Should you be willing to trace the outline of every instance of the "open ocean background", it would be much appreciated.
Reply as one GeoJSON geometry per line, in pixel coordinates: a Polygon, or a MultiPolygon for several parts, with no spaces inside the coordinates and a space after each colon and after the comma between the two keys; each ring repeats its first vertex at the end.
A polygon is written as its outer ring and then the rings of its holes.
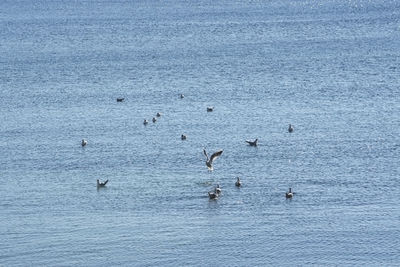
{"type": "Polygon", "coordinates": [[[162,1],[84,0],[80,1],[28,0],[1,0],[0,8],[0,266],[279,266],[319,265],[324,266],[400,266],[400,0],[356,0],[186,1],[170,0],[162,1]],[[214,172],[207,172],[202,147],[211,152],[223,149],[223,154],[214,164],[214,172]],[[217,201],[209,200],[207,193],[219,182],[224,193],[217,201]],[[106,188],[96,190],[96,179],[110,179],[106,188]],[[150,120],[158,112],[163,113],[156,123],[142,124],[144,118],[150,120]],[[259,147],[249,147],[244,140],[259,138],[259,147]],[[292,200],[285,200],[285,193],[291,186],[296,194],[292,200]],[[241,177],[243,186],[239,189],[234,186],[236,175],[241,177]],[[288,134],[288,123],[294,124],[294,133],[288,134]],[[89,144],[82,149],[80,143],[84,137],[89,144]],[[206,112],[206,106],[215,106],[214,112],[206,112]],[[125,97],[125,102],[117,103],[116,97],[125,97]],[[180,140],[181,133],[189,137],[184,141],[180,140]]]}

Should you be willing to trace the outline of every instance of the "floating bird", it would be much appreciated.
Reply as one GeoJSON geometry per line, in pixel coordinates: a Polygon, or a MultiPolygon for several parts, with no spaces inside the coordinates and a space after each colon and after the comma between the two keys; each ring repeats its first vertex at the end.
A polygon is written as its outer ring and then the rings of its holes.
{"type": "Polygon", "coordinates": [[[235,182],[235,186],[240,187],[241,186],[241,182],[239,177],[237,177],[237,181],[235,182]]]}
{"type": "Polygon", "coordinates": [[[221,194],[222,190],[219,185],[218,183],[215,189],[215,193],[219,194],[217,195],[221,194]]]}
{"type": "Polygon", "coordinates": [[[251,146],[257,146],[258,139],[253,140],[255,141],[246,140],[247,143],[251,146]]]}
{"type": "Polygon", "coordinates": [[[207,107],[207,112],[212,112],[214,109],[214,107],[207,107]]]}
{"type": "Polygon", "coordinates": [[[294,131],[294,129],[292,125],[290,123],[289,125],[288,132],[290,133],[294,131]]]}
{"type": "Polygon", "coordinates": [[[286,192],[286,198],[292,198],[294,193],[293,193],[291,188],[290,187],[288,192],[286,192]]]}
{"type": "Polygon", "coordinates": [[[156,116],[159,117],[161,117],[161,113],[159,112],[157,112],[156,116]]]}
{"type": "Polygon", "coordinates": [[[123,102],[124,100],[124,98],[117,98],[117,102],[123,102]]]}
{"type": "Polygon", "coordinates": [[[148,120],[144,119],[144,120],[143,124],[146,125],[148,124],[148,120]]]}
{"type": "Polygon", "coordinates": [[[186,140],[187,138],[187,136],[183,134],[181,136],[181,140],[186,140]]]}
{"type": "Polygon", "coordinates": [[[209,158],[205,149],[203,149],[204,155],[205,155],[207,159],[206,160],[206,165],[211,172],[213,170],[213,166],[212,165],[213,161],[223,153],[223,150],[218,151],[212,154],[210,158],[209,158]]]}
{"type": "Polygon", "coordinates": [[[184,97],[184,95],[182,94],[180,94],[180,98],[183,99],[184,97]]]}
{"type": "Polygon", "coordinates": [[[82,139],[81,144],[82,148],[83,147],[87,145],[87,141],[84,139],[82,139]]]}
{"type": "Polygon", "coordinates": [[[108,180],[104,181],[105,182],[100,182],[98,178],[97,181],[97,187],[104,187],[108,182],[108,180]]]}
{"type": "Polygon", "coordinates": [[[154,117],[152,119],[153,124],[154,123],[158,120],[154,117]]]}
{"type": "Polygon", "coordinates": [[[208,191],[209,198],[212,199],[217,199],[218,198],[218,194],[215,192],[210,191],[209,193],[208,191]]]}

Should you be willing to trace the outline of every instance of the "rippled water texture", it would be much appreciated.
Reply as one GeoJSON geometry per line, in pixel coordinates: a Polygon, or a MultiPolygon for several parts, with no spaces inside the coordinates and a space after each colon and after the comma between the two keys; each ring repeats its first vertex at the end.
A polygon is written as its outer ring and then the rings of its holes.
{"type": "Polygon", "coordinates": [[[226,266],[307,265],[334,266],[355,265],[400,266],[399,240],[400,106],[400,3],[396,1],[283,0],[261,1],[50,1],[0,1],[0,178],[0,266],[204,266],[216,264],[226,266]],[[203,148],[211,153],[223,148],[223,153],[214,163],[214,172],[207,171],[203,148]],[[217,201],[211,201],[206,193],[219,183],[223,192],[217,201]],[[96,179],[109,180],[107,186],[96,191],[96,179]],[[259,147],[247,146],[245,140],[259,138],[259,147]],[[288,201],[284,195],[290,186],[296,194],[288,201]],[[243,187],[235,188],[236,175],[242,178],[243,187]],[[158,111],[162,113],[155,124],[151,120],[158,111]],[[82,138],[88,141],[87,147],[80,147],[82,138]],[[293,134],[287,131],[290,122],[294,127],[293,134]],[[206,112],[207,106],[214,106],[214,112],[206,112]],[[125,101],[117,102],[116,97],[124,97],[125,101]],[[187,135],[187,140],[181,140],[181,134],[187,135]]]}

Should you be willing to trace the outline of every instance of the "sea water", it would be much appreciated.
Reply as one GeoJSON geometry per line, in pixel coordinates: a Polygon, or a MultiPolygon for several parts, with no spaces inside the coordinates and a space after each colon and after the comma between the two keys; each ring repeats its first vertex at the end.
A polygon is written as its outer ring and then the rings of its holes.
{"type": "Polygon", "coordinates": [[[215,265],[230,266],[307,265],[334,266],[355,265],[400,266],[399,240],[400,108],[400,2],[387,0],[370,1],[364,0],[179,1],[175,0],[158,1],[88,0],[76,1],[26,0],[0,1],[0,266],[198,266],[215,265]],[[210,154],[222,148],[223,153],[214,163],[214,171],[207,170],[203,148],[210,154]],[[223,192],[217,200],[209,200],[208,194],[219,183],[223,192]],[[109,180],[107,187],[96,189],[96,179],[109,180]],[[285,193],[290,186],[295,193],[292,200],[285,199],[285,193]],[[257,147],[248,146],[244,140],[260,139],[257,147]],[[236,176],[242,179],[242,188],[235,188],[236,176]],[[162,114],[154,124],[151,120],[158,111],[162,114]],[[294,133],[288,133],[288,124],[294,125],[294,133]],[[85,148],[80,145],[82,139],[89,141],[85,148]],[[205,111],[208,106],[214,106],[214,112],[205,111]],[[187,141],[179,139],[182,134],[187,135],[187,141]],[[117,97],[125,97],[123,102],[116,102],[117,97]]]}

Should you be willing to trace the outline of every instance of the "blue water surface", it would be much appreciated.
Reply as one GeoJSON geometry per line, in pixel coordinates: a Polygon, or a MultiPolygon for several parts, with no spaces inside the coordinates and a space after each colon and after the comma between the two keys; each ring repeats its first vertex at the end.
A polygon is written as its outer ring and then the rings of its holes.
{"type": "Polygon", "coordinates": [[[0,0],[0,266],[224,266],[366,266],[400,266],[399,184],[400,160],[400,2],[357,0],[186,1],[172,0],[161,1],[85,0],[80,1],[26,0],[0,0]],[[214,172],[206,169],[203,147],[210,153],[223,149],[223,154],[214,163],[214,172]],[[220,183],[222,194],[218,200],[209,200],[207,193],[220,183]],[[96,189],[96,179],[110,180],[105,188],[96,189]],[[259,138],[259,147],[247,146],[245,140],[259,138]],[[284,195],[290,186],[296,194],[288,201],[284,195]],[[241,176],[243,187],[235,188],[236,176],[241,176]],[[151,120],[158,111],[162,113],[155,124],[151,120]],[[294,133],[288,133],[288,124],[294,125],[294,133]],[[86,139],[89,145],[81,147],[81,139],[86,139]],[[207,106],[214,106],[214,112],[206,112],[207,106]],[[116,97],[125,97],[125,102],[117,102],[116,97]],[[180,140],[181,134],[187,134],[187,141],[180,140]],[[150,121],[147,126],[142,125],[145,118],[150,121]]]}

